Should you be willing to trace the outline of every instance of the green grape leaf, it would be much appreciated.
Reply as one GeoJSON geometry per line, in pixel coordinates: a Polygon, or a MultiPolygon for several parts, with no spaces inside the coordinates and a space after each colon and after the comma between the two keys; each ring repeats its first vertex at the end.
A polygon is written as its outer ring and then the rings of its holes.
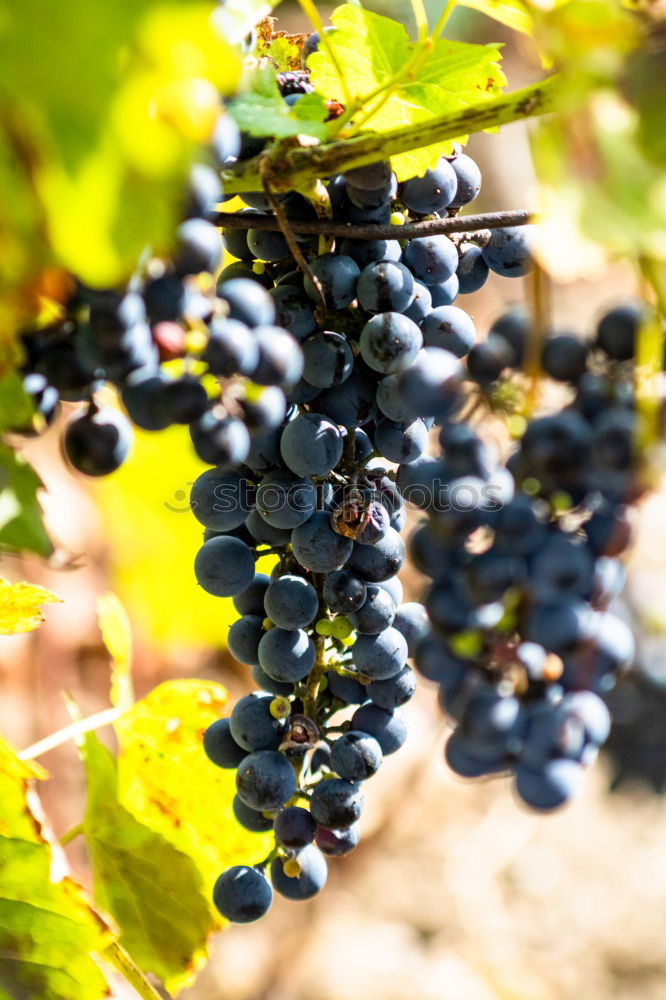
{"type": "Polygon", "coordinates": [[[32,400],[24,390],[21,376],[16,370],[5,374],[0,380],[0,431],[31,429],[34,407],[32,400]]]}
{"type": "MultiPolygon", "coordinates": [[[[307,132],[304,134],[315,134],[311,130],[311,122],[323,122],[329,114],[328,110],[321,95],[314,93],[307,93],[292,107],[292,113],[297,122],[305,122],[307,126],[307,132]]],[[[304,132],[300,125],[298,125],[300,132],[304,132]]]]}
{"type": "Polygon", "coordinates": [[[8,745],[0,741],[0,917],[0,1000],[101,1000],[108,992],[104,978],[91,954],[101,954],[112,940],[112,934],[87,901],[81,887],[66,875],[57,874],[66,867],[60,850],[49,842],[45,829],[35,813],[33,795],[29,783],[32,778],[44,776],[42,770],[19,760],[8,745]]]}
{"type": "MultiPolygon", "coordinates": [[[[442,39],[436,40],[430,48],[421,52],[417,63],[412,62],[418,46],[410,41],[404,26],[390,19],[347,4],[335,10],[330,19],[337,29],[329,35],[329,44],[339,66],[344,67],[346,87],[361,107],[354,120],[362,122],[364,128],[381,132],[459,110],[498,95],[506,80],[499,66],[500,50],[499,45],[478,45],[442,39]]],[[[311,79],[318,93],[328,99],[341,97],[341,82],[335,63],[323,47],[310,58],[311,79]]],[[[444,152],[450,152],[453,143],[448,142],[391,158],[399,180],[422,173],[444,152]]]]}
{"type": "Polygon", "coordinates": [[[14,551],[30,551],[47,558],[52,553],[53,547],[44,527],[37,492],[44,487],[39,477],[23,456],[4,445],[0,445],[0,549],[8,549],[14,551]]]}
{"type": "Polygon", "coordinates": [[[463,6],[475,10],[516,31],[531,36],[534,28],[534,19],[529,9],[529,5],[521,0],[457,0],[457,6],[463,6]]]}
{"type": "Polygon", "coordinates": [[[206,727],[229,711],[229,695],[221,685],[204,680],[180,680],[162,683],[114,723],[119,745],[118,772],[122,804],[144,823],[194,860],[209,897],[216,878],[224,868],[237,863],[256,863],[267,855],[269,847],[268,836],[249,833],[238,825],[233,815],[232,800],[235,793],[235,772],[214,766],[203,753],[202,738],[206,727]]]}
{"type": "Polygon", "coordinates": [[[338,69],[331,58],[328,49],[332,50],[343,73],[347,88],[353,99],[359,100],[385,83],[404,66],[409,57],[411,44],[406,30],[400,23],[389,18],[366,11],[345,3],[333,12],[330,19],[336,30],[329,33],[327,47],[322,47],[307,60],[311,80],[316,90],[328,98],[341,99],[342,95],[341,81],[338,69]]]}
{"type": "Polygon", "coordinates": [[[116,761],[93,733],[85,736],[83,751],[88,792],[83,828],[93,868],[95,900],[115,919],[120,931],[120,943],[139,967],[159,977],[168,989],[175,992],[191,981],[193,974],[205,959],[207,940],[214,926],[214,918],[198,871],[192,859],[130,813],[119,800],[116,761]]]}
{"type": "Polygon", "coordinates": [[[280,139],[301,134],[315,137],[321,140],[327,138],[328,130],[324,123],[328,113],[322,98],[317,95],[307,95],[299,101],[293,110],[287,105],[281,95],[275,79],[275,69],[269,65],[256,70],[252,75],[249,89],[230,102],[229,109],[240,129],[256,136],[269,136],[280,139]]]}
{"type": "MultiPolygon", "coordinates": [[[[400,92],[407,107],[419,106],[430,109],[426,115],[411,117],[410,121],[423,120],[435,113],[459,110],[487,98],[496,97],[507,80],[499,67],[500,47],[495,45],[476,45],[439,39],[435,44],[430,58],[415,81],[404,83],[400,92]]],[[[425,170],[435,165],[440,155],[451,150],[453,143],[440,143],[393,157],[392,162],[399,180],[423,174],[425,170]]],[[[468,136],[460,136],[457,141],[464,143],[468,136]]]]}

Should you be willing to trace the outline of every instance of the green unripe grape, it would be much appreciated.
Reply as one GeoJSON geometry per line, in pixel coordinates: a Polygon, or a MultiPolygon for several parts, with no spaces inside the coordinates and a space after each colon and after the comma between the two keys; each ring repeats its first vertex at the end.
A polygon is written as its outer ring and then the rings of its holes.
{"type": "Polygon", "coordinates": [[[552,510],[556,513],[564,513],[572,508],[573,504],[571,496],[566,491],[557,491],[551,496],[550,501],[552,510]]]}
{"type": "Polygon", "coordinates": [[[283,719],[288,717],[291,713],[291,704],[288,698],[281,696],[276,696],[271,702],[269,709],[272,716],[276,719],[283,719]]]}
{"type": "Polygon", "coordinates": [[[338,639],[344,639],[349,637],[353,630],[353,626],[345,616],[337,616],[331,624],[331,634],[338,639]]]}
{"type": "Polygon", "coordinates": [[[459,657],[465,659],[474,658],[482,651],[484,642],[482,634],[474,630],[462,631],[452,636],[449,640],[449,644],[453,652],[459,657]]]}

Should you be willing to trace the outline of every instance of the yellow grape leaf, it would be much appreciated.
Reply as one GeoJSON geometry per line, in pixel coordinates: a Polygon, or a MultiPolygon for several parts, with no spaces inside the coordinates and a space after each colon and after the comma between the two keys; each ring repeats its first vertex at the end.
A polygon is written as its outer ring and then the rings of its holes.
{"type": "Polygon", "coordinates": [[[114,586],[127,606],[132,608],[133,621],[155,640],[225,645],[228,628],[236,616],[231,600],[221,600],[206,593],[196,582],[193,569],[195,555],[203,540],[203,528],[190,511],[189,496],[192,483],[207,467],[195,456],[187,427],[173,427],[157,434],[136,430],[134,448],[130,459],[112,476],[93,487],[105,520],[114,586]]]}
{"type": "Polygon", "coordinates": [[[55,852],[32,808],[29,779],[43,775],[40,769],[18,759],[11,748],[0,740],[0,917],[0,999],[8,1000],[99,1000],[108,995],[106,983],[92,955],[101,954],[112,940],[112,933],[90,906],[80,886],[69,877],[56,875],[55,852]]]}
{"type": "MultiPolygon", "coordinates": [[[[193,566],[196,553],[203,542],[203,528],[190,510],[189,498],[192,482],[209,467],[196,458],[187,427],[175,426],[156,434],[135,429],[134,448],[129,459],[116,473],[92,485],[104,522],[105,533],[108,538],[113,584],[126,606],[131,607],[133,623],[150,636],[151,640],[166,643],[174,642],[225,647],[228,629],[237,617],[232,600],[216,598],[206,593],[195,581],[193,566]]],[[[270,572],[276,557],[264,557],[256,563],[258,572],[270,572]]]]}
{"type": "MultiPolygon", "coordinates": [[[[49,557],[53,551],[53,546],[45,530],[42,512],[38,494],[45,486],[24,455],[3,444],[0,447],[0,549],[7,549],[13,551],[32,551],[43,557],[49,557]]],[[[0,233],[0,257],[2,252],[0,233]]],[[[0,291],[0,303],[3,298],[0,291]]]]}
{"type": "Polygon", "coordinates": [[[60,603],[61,599],[45,588],[24,582],[12,583],[0,577],[0,635],[9,635],[32,631],[39,627],[44,618],[41,609],[41,604],[52,603],[60,603]]]}
{"type": "Polygon", "coordinates": [[[206,727],[230,710],[228,693],[220,684],[197,679],[165,682],[157,687],[114,723],[119,743],[118,774],[121,801],[135,816],[193,859],[209,895],[217,877],[223,869],[234,864],[259,862],[268,852],[268,835],[253,834],[238,825],[233,815],[232,800],[235,793],[235,771],[218,768],[210,762],[203,751],[202,738],[206,727]]]}
{"type": "MultiPolygon", "coordinates": [[[[393,169],[398,177],[403,180],[422,175],[429,169],[434,168],[441,156],[449,154],[453,145],[450,141],[431,145],[413,150],[391,157],[391,162],[393,169]]],[[[465,143],[468,137],[464,136],[456,140],[460,143],[465,143]]]]}
{"type": "Polygon", "coordinates": [[[92,732],[86,735],[83,749],[88,791],[83,830],[93,866],[95,900],[115,919],[120,931],[119,941],[140,968],[160,977],[169,991],[176,992],[190,981],[205,958],[208,937],[214,926],[213,915],[194,861],[129,812],[119,800],[116,760],[92,732]]]}
{"type": "Polygon", "coordinates": [[[112,658],[111,671],[111,701],[114,706],[126,707],[133,702],[133,689],[131,677],[132,653],[132,639],[130,622],[126,610],[117,596],[111,592],[98,598],[97,605],[98,618],[103,641],[112,658]]]}

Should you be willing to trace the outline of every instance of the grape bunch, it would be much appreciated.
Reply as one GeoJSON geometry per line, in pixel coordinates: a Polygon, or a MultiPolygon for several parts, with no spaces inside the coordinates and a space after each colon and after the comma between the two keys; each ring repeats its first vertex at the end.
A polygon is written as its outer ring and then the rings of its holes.
{"type": "MultiPolygon", "coordinates": [[[[303,376],[286,393],[288,409],[280,425],[256,437],[242,464],[222,463],[202,474],[191,489],[191,509],[206,531],[194,564],[197,582],[211,595],[232,598],[238,617],[229,630],[228,647],[235,659],[249,666],[259,690],[241,699],[230,714],[207,729],[203,746],[214,765],[236,770],[235,816],[249,831],[273,831],[274,847],[261,865],[232,867],[219,875],[213,900],[224,917],[241,923],[259,918],[271,905],[273,891],[291,900],[308,899],[325,886],[328,857],[348,854],[358,842],[364,783],[408,735],[400,709],[415,692],[415,675],[408,662],[429,628],[424,607],[416,602],[403,603],[398,573],[405,557],[401,470],[422,463],[432,426],[453,419],[465,403],[463,359],[477,340],[473,320],[453,300],[482,286],[490,271],[519,276],[529,268],[528,232],[518,228],[485,235],[482,247],[438,235],[404,241],[344,238],[332,241],[296,236],[307,267],[300,269],[282,231],[250,227],[225,229],[226,247],[236,259],[222,272],[221,281],[257,282],[267,288],[281,325],[299,341],[303,354],[303,376]],[[256,561],[263,553],[278,557],[270,577],[256,572],[256,561]]],[[[471,158],[457,152],[420,177],[398,185],[388,163],[379,162],[325,180],[331,218],[354,223],[401,221],[454,214],[478,194],[481,174],[471,158]]],[[[291,223],[317,218],[315,207],[299,193],[279,197],[284,214],[291,223]]],[[[242,195],[248,220],[272,215],[268,198],[260,193],[242,195]]],[[[304,93],[300,74],[282,84],[289,98],[304,93]]]]}
{"type": "MultiPolygon", "coordinates": [[[[414,693],[415,677],[406,662],[425,626],[425,613],[420,604],[401,603],[402,589],[396,575],[404,560],[404,545],[398,531],[403,507],[394,484],[381,468],[368,467],[369,443],[364,432],[341,428],[323,414],[295,410],[279,434],[280,460],[259,459],[264,471],[209,469],[193,484],[192,511],[207,530],[194,564],[197,581],[215,596],[231,596],[239,617],[229,630],[228,645],[233,657],[249,666],[260,690],[239,700],[228,719],[216,721],[205,733],[204,748],[215,765],[237,768],[236,819],[249,830],[274,830],[276,847],[270,860],[272,887],[289,899],[307,899],[322,888],[326,878],[325,855],[346,855],[358,842],[358,823],[363,799],[360,784],[377,772],[384,756],[399,750],[407,735],[399,709],[414,693]],[[267,551],[280,556],[270,577],[255,572],[255,557],[267,551]]],[[[272,894],[261,870],[238,867],[222,874],[215,890],[215,901],[226,918],[239,921],[254,919],[267,910],[272,894]]]]}
{"type": "MultiPolygon", "coordinates": [[[[174,424],[188,425],[196,454],[206,463],[231,465],[243,462],[251,450],[253,438],[281,425],[287,408],[283,390],[301,379],[303,355],[293,335],[275,325],[277,309],[262,285],[239,278],[215,280],[222,264],[223,246],[218,230],[206,217],[223,198],[218,170],[206,163],[196,163],[191,169],[183,202],[183,220],[177,229],[172,257],[148,259],[124,289],[94,290],[72,278],[60,320],[50,326],[24,332],[23,387],[35,404],[31,428],[19,427],[18,431],[42,430],[54,420],[61,402],[85,403],[70,416],[63,437],[63,453],[74,468],[92,477],[113,473],[130,453],[133,425],[147,431],[160,431],[174,424]],[[99,402],[99,392],[106,382],[117,389],[125,412],[99,402]]],[[[222,112],[209,155],[218,168],[243,152],[243,140],[230,116],[222,112]]]]}
{"type": "Polygon", "coordinates": [[[415,676],[407,661],[427,623],[422,605],[402,602],[402,588],[396,575],[404,560],[405,548],[399,532],[403,511],[399,493],[384,469],[373,463],[370,443],[365,431],[341,427],[328,417],[304,408],[292,410],[278,436],[278,455],[265,451],[251,459],[259,468],[212,469],[202,474],[192,487],[191,504],[195,515],[205,528],[204,543],[195,560],[195,576],[202,587],[216,596],[231,596],[239,617],[229,630],[228,647],[234,658],[250,667],[259,690],[239,700],[229,718],[221,718],[205,732],[204,748],[215,765],[236,769],[237,792],[233,807],[237,820],[250,831],[274,830],[275,846],[264,866],[237,866],[222,873],[215,887],[214,899],[223,916],[240,923],[260,917],[269,907],[273,892],[263,870],[269,863],[272,888],[288,899],[308,899],[325,885],[327,869],[325,857],[346,855],[358,844],[363,782],[376,773],[384,757],[398,750],[408,734],[399,709],[415,692],[415,676]],[[280,556],[270,576],[255,572],[255,559],[266,552],[280,556]]]}
{"type": "MultiPolygon", "coordinates": [[[[516,449],[503,469],[469,426],[446,424],[440,429],[441,458],[426,458],[401,467],[396,480],[404,493],[437,480],[440,489],[426,509],[429,515],[410,541],[414,563],[434,581],[425,602],[432,628],[415,650],[419,671],[439,685],[440,704],[456,726],[446,746],[446,760],[456,773],[469,777],[512,771],[518,796],[534,809],[551,810],[563,805],[581,788],[584,768],[595,759],[610,730],[610,715],[602,698],[631,663],[636,646],[629,626],[606,608],[623,587],[624,571],[618,558],[631,542],[629,508],[648,488],[637,442],[642,439],[644,419],[633,392],[633,370],[639,333],[647,314],[641,303],[625,303],[602,315],[594,337],[587,342],[569,333],[552,333],[541,346],[541,368],[551,379],[567,385],[572,400],[559,411],[528,420],[516,449]]],[[[497,319],[486,342],[471,349],[467,367],[487,393],[524,364],[534,334],[527,311],[515,307],[497,319]]]]}
{"type": "MultiPolygon", "coordinates": [[[[228,649],[252,674],[256,689],[205,731],[203,748],[214,765],[236,771],[235,817],[248,831],[273,833],[273,847],[262,864],[229,867],[216,881],[213,900],[223,916],[238,923],[258,919],[270,908],[274,891],[291,900],[308,900],[325,886],[328,858],[346,855],[358,844],[364,785],[408,737],[402,710],[415,691],[415,670],[439,685],[440,703],[456,726],[445,749],[450,768],[467,778],[512,771],[519,796],[531,807],[549,811],[570,799],[609,732],[610,718],[602,697],[634,657],[632,632],[607,607],[622,585],[621,555],[631,538],[628,508],[646,489],[639,453],[643,416],[631,388],[643,306],[626,304],[606,314],[589,343],[568,333],[550,335],[534,358],[535,334],[528,313],[514,308],[499,318],[483,342],[458,297],[479,291],[491,274],[521,278],[531,266],[529,225],[460,234],[427,232],[401,240],[403,224],[454,217],[480,194],[479,166],[457,147],[422,175],[400,182],[382,160],[321,179],[312,202],[300,192],[251,191],[220,239],[214,207],[225,199],[215,169],[195,165],[172,257],[148,259],[123,291],[97,292],[76,283],[58,325],[26,334],[25,386],[45,424],[52,420],[60,400],[86,402],[65,429],[64,449],[72,465],[92,476],[114,471],[130,449],[131,422],[147,431],[187,423],[197,455],[210,467],[193,484],[190,507],[205,533],[193,567],[197,583],[212,596],[232,599],[238,617],[229,630],[228,649]],[[470,421],[475,410],[500,413],[536,365],[571,398],[560,410],[522,422],[518,446],[507,461],[483,441],[470,421]],[[404,601],[398,574],[405,559],[404,527],[408,508],[428,515],[409,542],[413,564],[433,581],[423,604],[404,601]],[[350,225],[344,238],[302,234],[300,223],[321,220],[350,225]],[[100,406],[94,395],[105,381],[117,387],[126,413],[100,406]],[[394,239],[361,239],[357,226],[391,223],[394,239]],[[270,576],[256,571],[262,556],[275,558],[270,576]],[[428,443],[436,437],[442,454],[427,455],[428,443]],[[222,245],[234,260],[223,268],[222,245]]],[[[213,160],[219,169],[261,153],[268,139],[239,133],[226,113],[215,136],[213,160]]],[[[320,42],[315,33],[305,43],[303,69],[277,74],[280,93],[291,107],[311,91],[306,60],[320,42]]]]}

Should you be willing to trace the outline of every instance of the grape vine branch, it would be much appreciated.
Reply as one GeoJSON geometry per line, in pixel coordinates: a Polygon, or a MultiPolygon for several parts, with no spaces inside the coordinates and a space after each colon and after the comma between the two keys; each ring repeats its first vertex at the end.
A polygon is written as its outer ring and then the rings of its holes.
{"type": "MultiPolygon", "coordinates": [[[[394,239],[408,239],[445,233],[456,233],[475,232],[482,229],[491,229],[525,225],[533,221],[533,213],[526,209],[462,216],[455,216],[422,220],[402,225],[388,224],[354,224],[327,220],[304,222],[289,222],[289,228],[293,233],[305,235],[322,235],[338,237],[347,237],[365,240],[394,239]]],[[[220,228],[272,231],[282,230],[281,225],[276,218],[252,214],[217,212],[209,217],[220,228]]]]}
{"type": "Polygon", "coordinates": [[[270,175],[259,167],[260,156],[237,163],[222,174],[225,193],[230,194],[264,190],[265,181],[269,179],[272,190],[277,192],[308,188],[319,178],[363,166],[392,156],[433,145],[471,133],[556,111],[558,88],[558,76],[551,76],[541,81],[497,98],[469,106],[458,112],[430,118],[424,121],[383,132],[369,132],[347,139],[336,139],[317,146],[309,145],[293,146],[293,138],[277,143],[271,156],[270,175]]]}

